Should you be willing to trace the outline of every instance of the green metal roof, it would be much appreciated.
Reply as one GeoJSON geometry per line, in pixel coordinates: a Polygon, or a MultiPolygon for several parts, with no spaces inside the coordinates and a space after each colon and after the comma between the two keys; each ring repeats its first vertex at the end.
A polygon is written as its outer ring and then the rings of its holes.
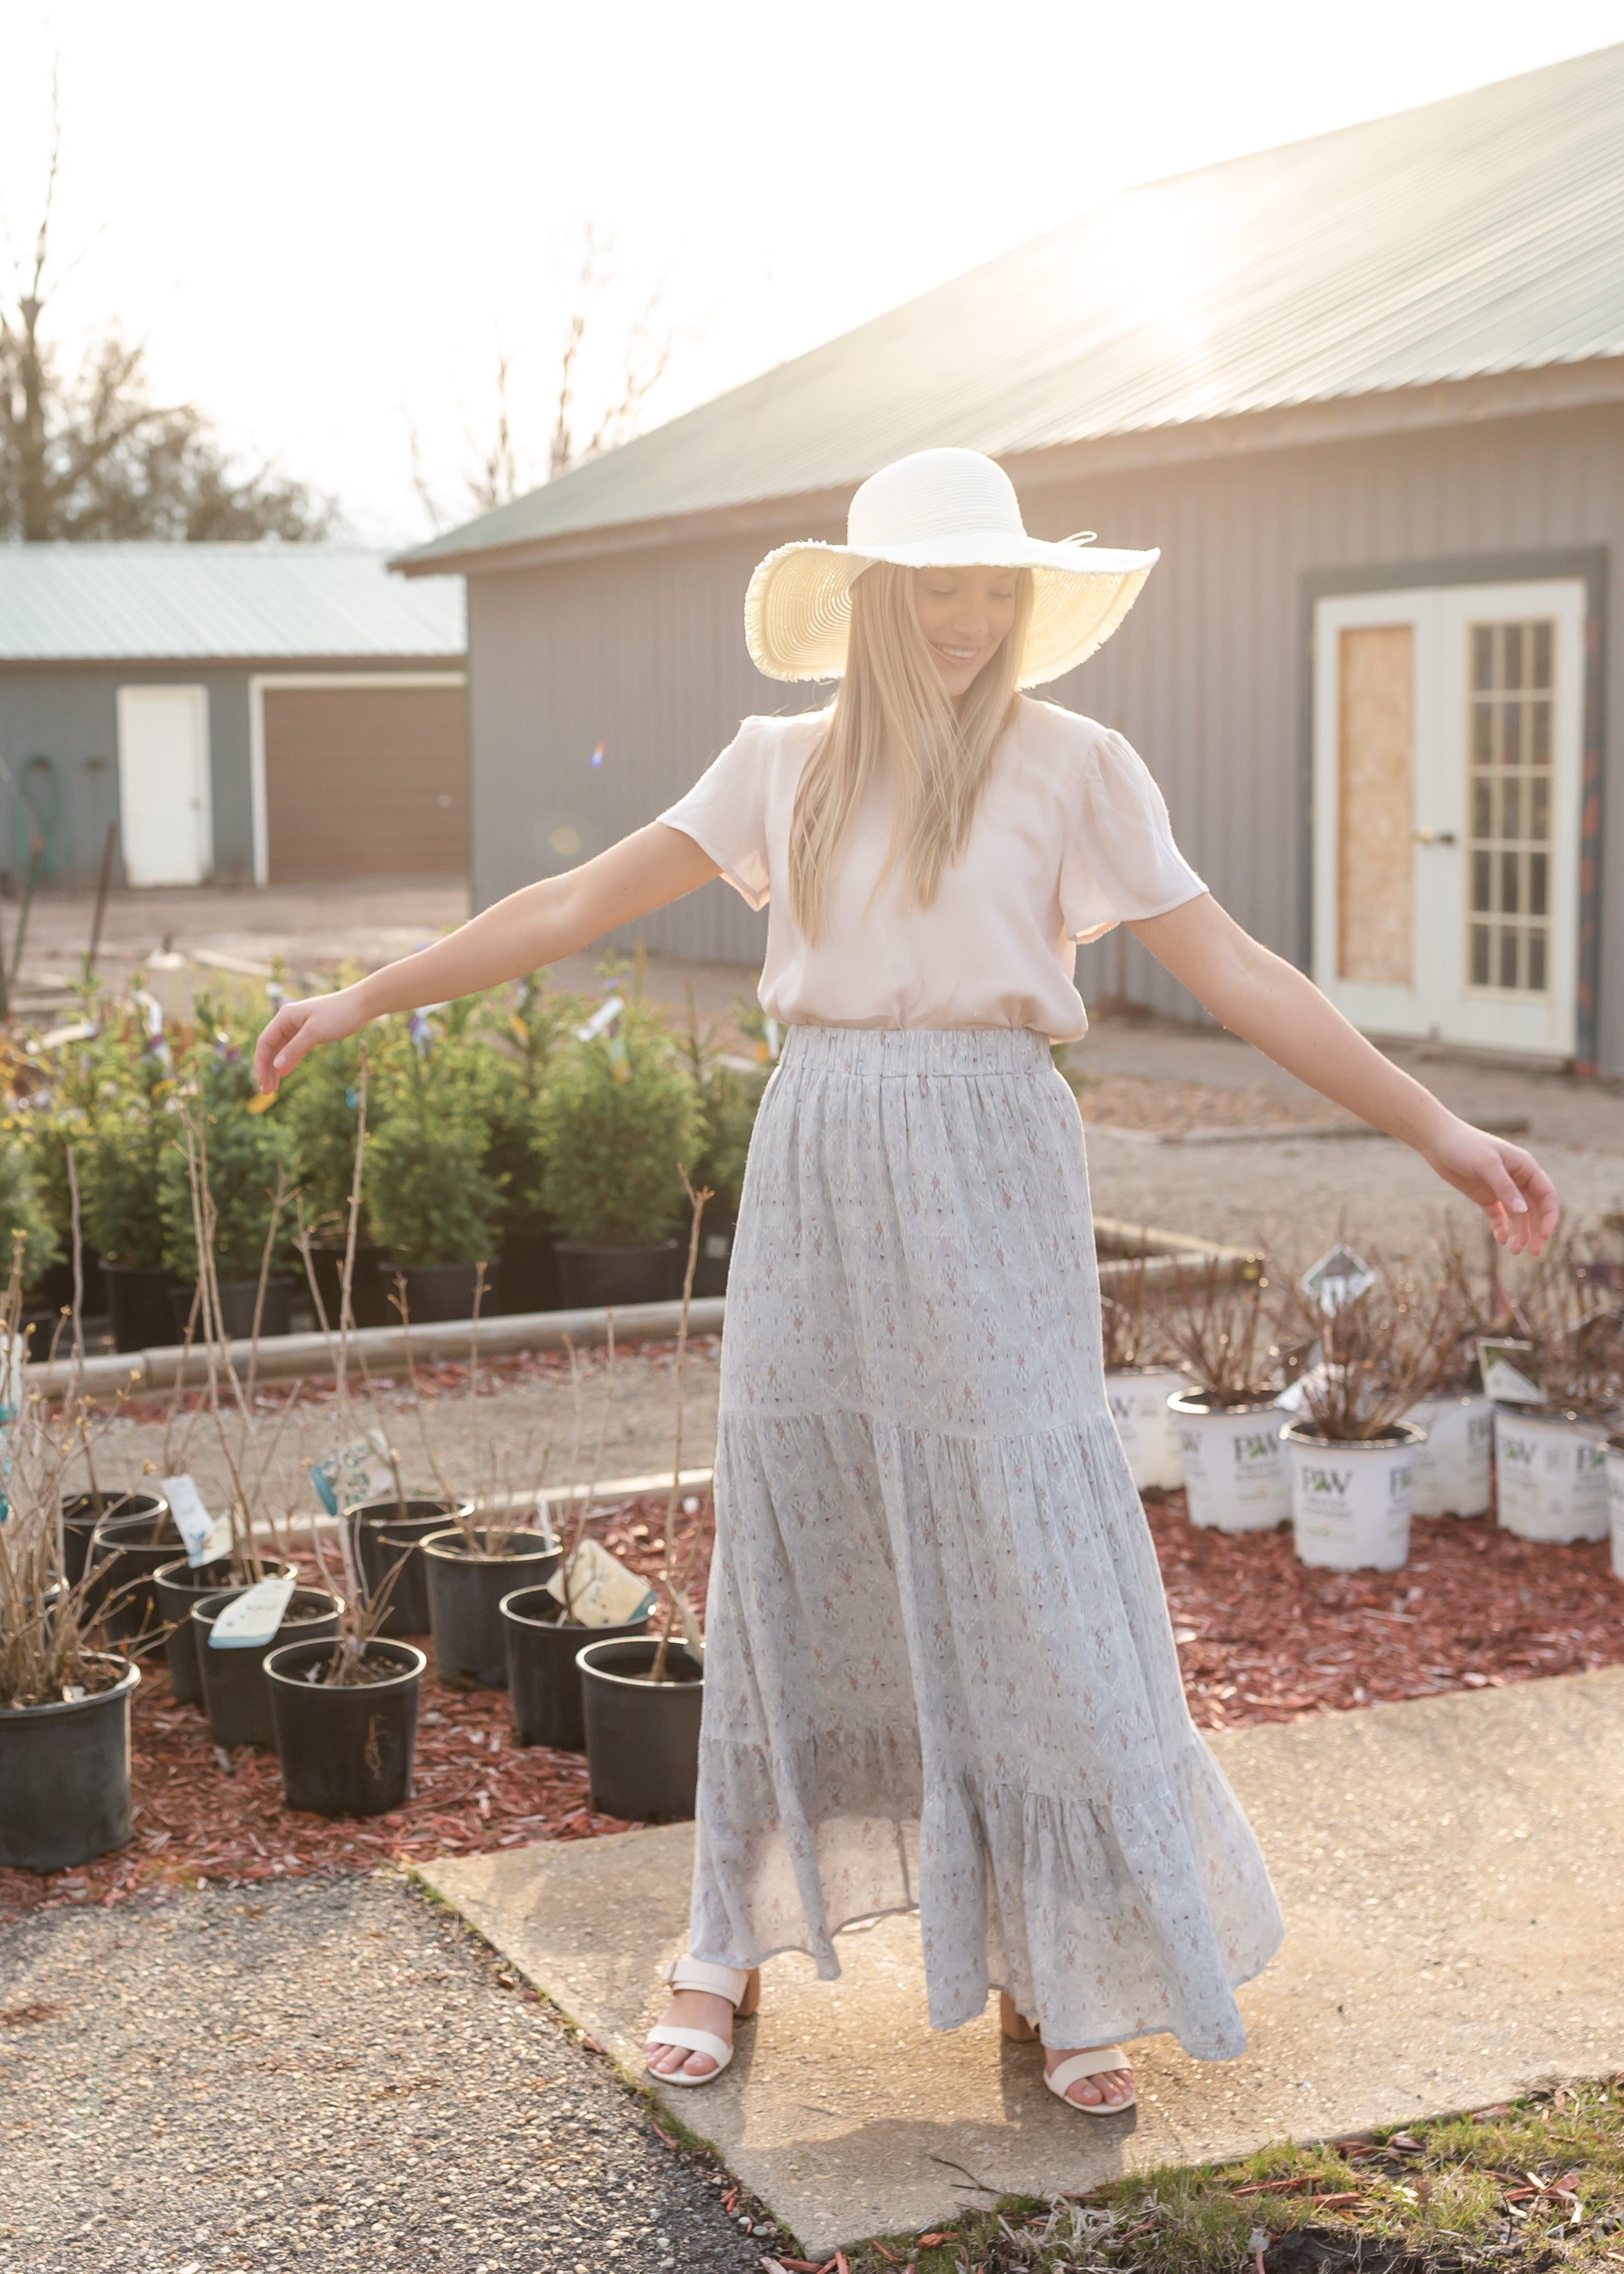
{"type": "Polygon", "coordinates": [[[892,457],[921,447],[957,443],[1004,457],[1099,438],[1624,352],[1624,44],[1422,107],[1139,188],[725,395],[406,555],[396,564],[417,575],[448,565],[500,568],[505,552],[591,532],[849,486],[892,457]]]}

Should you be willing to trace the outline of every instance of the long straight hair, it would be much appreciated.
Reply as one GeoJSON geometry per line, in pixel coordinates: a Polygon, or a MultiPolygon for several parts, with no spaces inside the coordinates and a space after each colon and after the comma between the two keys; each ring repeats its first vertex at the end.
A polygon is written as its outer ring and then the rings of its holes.
{"type": "Polygon", "coordinates": [[[1017,714],[1019,671],[1034,598],[1031,571],[1018,570],[1015,613],[1010,631],[957,706],[944,686],[916,614],[912,568],[878,561],[861,573],[852,586],[847,666],[824,731],[802,772],[793,808],[789,849],[790,907],[802,937],[814,945],[820,937],[832,872],[865,792],[890,769],[894,817],[886,869],[903,862],[906,892],[919,907],[933,904],[944,870],[960,855],[990,773],[996,742],[1017,714]]]}

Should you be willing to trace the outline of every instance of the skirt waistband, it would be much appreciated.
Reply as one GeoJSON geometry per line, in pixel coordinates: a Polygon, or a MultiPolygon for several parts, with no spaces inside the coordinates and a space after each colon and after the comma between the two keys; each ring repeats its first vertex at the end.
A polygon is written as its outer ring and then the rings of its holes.
{"type": "Polygon", "coordinates": [[[1053,1067],[1051,1049],[1047,1038],[1027,1028],[908,1029],[864,1028],[794,1025],[787,1030],[780,1062],[794,1070],[836,1073],[854,1077],[936,1076],[952,1077],[1044,1072],[1053,1067]]]}

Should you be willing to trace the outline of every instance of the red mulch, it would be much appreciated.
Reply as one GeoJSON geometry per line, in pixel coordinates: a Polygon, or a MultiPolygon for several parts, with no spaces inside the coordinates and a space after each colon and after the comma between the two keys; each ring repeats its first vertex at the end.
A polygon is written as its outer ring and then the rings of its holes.
{"type": "MultiPolygon", "coordinates": [[[[1607,1546],[1536,1547],[1499,1531],[1492,1519],[1417,1519],[1409,1564],[1401,1573],[1337,1575],[1307,1570],[1295,1560],[1289,1532],[1229,1535],[1190,1527],[1180,1495],[1148,1510],[1176,1628],[1192,1714],[1202,1728],[1234,1728],[1624,1663],[1624,1586],[1610,1575],[1607,1546]]],[[[286,1810],[275,1759],[243,1750],[228,1758],[215,1751],[199,1713],[175,1705],[160,1666],[144,1678],[133,1707],[135,1834],[131,1848],[85,1868],[45,1879],[0,1870],[0,1916],[42,1905],[123,1902],[136,1889],[162,1880],[249,1882],[622,1830],[620,1822],[591,1812],[583,1757],[514,1745],[505,1693],[447,1688],[425,1676],[418,1734],[417,1796],[399,1812],[370,1821],[328,1820],[286,1810]]],[[[664,1497],[594,1512],[590,1528],[622,1559],[650,1574],[659,1566],[664,1497]]],[[[677,1525],[679,1564],[702,1532],[688,1592],[703,1603],[708,1561],[709,1503],[691,1495],[677,1525]]]]}

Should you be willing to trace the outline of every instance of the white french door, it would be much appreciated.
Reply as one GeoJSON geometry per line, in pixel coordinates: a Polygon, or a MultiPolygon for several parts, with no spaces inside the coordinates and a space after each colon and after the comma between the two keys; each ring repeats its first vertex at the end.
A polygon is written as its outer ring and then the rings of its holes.
{"type": "Polygon", "coordinates": [[[1314,979],[1357,1027],[1383,1035],[1421,1036],[1560,1058],[1575,1051],[1579,847],[1586,591],[1580,579],[1348,594],[1319,600],[1315,615],[1313,924],[1314,979]]]}

